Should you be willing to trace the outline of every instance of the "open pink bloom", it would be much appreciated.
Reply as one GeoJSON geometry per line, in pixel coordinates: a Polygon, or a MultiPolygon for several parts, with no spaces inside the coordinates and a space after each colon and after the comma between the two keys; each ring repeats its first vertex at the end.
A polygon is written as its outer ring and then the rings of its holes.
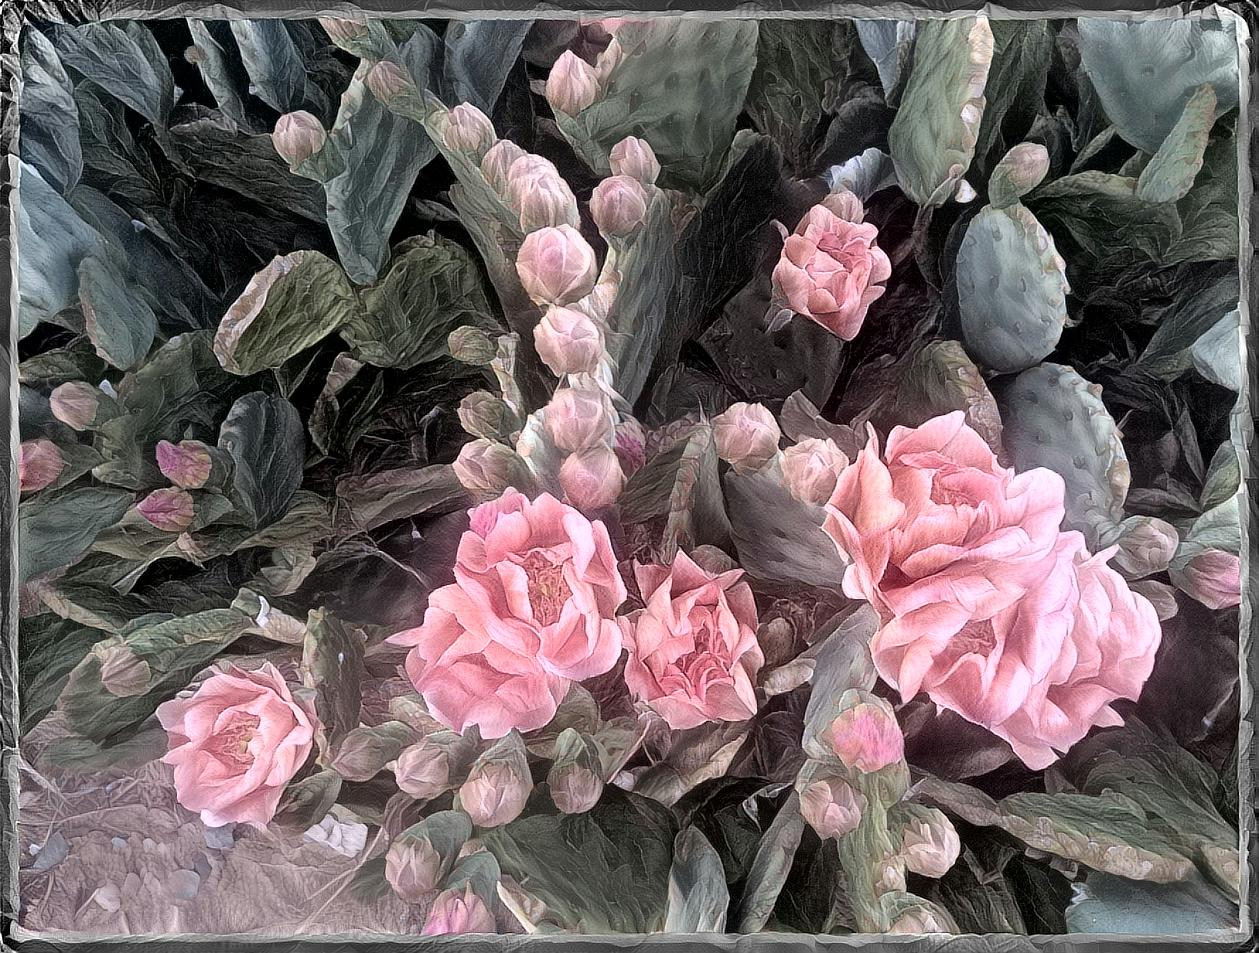
{"type": "Polygon", "coordinates": [[[859,332],[870,304],[884,293],[883,283],[891,276],[891,265],[887,255],[874,244],[879,232],[874,225],[861,222],[860,202],[832,199],[811,208],[797,226],[795,232],[786,238],[780,259],[771,276],[775,293],[792,310],[813,320],[844,340],[852,340],[859,332]]]}
{"type": "Polygon", "coordinates": [[[757,712],[753,680],[765,660],[756,638],[757,610],[750,586],[740,580],[742,570],[711,574],[680,551],[671,567],[638,564],[634,570],[646,607],[621,621],[629,654],[625,670],[626,683],[635,697],[645,702],[675,729],[691,728],[714,720],[739,721],[752,717],[757,712]]]}
{"type": "MultiPolygon", "coordinates": [[[[990,447],[965,422],[961,411],[931,419],[917,428],[896,427],[889,434],[884,461],[874,433],[855,461],[839,474],[823,527],[851,562],[842,581],[845,594],[869,601],[885,619],[896,617],[909,626],[922,613],[921,631],[956,631],[971,618],[987,618],[1020,599],[1056,543],[1064,511],[1064,486],[1060,475],[1041,467],[1018,474],[999,465],[990,447]]],[[[915,644],[907,648],[907,664],[901,667],[901,690],[913,696],[931,658],[930,646],[915,644]]]]}
{"type": "Polygon", "coordinates": [[[390,642],[413,648],[406,660],[406,672],[434,716],[457,732],[475,723],[485,738],[500,738],[513,729],[528,731],[547,725],[572,682],[608,672],[620,657],[622,642],[614,612],[627,596],[606,527],[545,493],[532,501],[510,487],[500,498],[471,510],[471,527],[460,540],[455,569],[456,582],[433,591],[421,626],[392,635],[390,642]]]}
{"type": "Polygon", "coordinates": [[[269,662],[251,672],[233,666],[229,671],[212,674],[192,693],[181,695],[157,707],[157,717],[168,735],[169,750],[162,760],[174,766],[174,783],[180,805],[199,813],[207,827],[236,822],[264,826],[273,818],[284,789],[311,753],[316,721],[314,714],[294,698],[281,673],[269,662]]]}

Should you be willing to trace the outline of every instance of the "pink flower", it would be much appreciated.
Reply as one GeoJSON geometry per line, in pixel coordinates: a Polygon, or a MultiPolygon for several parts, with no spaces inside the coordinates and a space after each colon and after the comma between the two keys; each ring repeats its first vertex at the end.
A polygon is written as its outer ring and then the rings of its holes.
{"type": "Polygon", "coordinates": [[[527,775],[523,776],[508,762],[494,762],[486,765],[475,767],[459,790],[459,802],[462,809],[478,827],[487,828],[497,827],[515,820],[523,811],[532,787],[531,780],[527,775]]]}
{"type": "Polygon", "coordinates": [[[491,121],[480,109],[469,103],[461,103],[453,108],[448,115],[443,131],[444,143],[449,149],[473,153],[479,163],[496,141],[495,131],[491,121]]]}
{"type": "Polygon", "coordinates": [[[390,846],[385,859],[385,877],[397,895],[408,902],[416,902],[436,890],[442,867],[442,858],[427,839],[422,837],[403,837],[395,840],[390,846]]]}
{"type": "Polygon", "coordinates": [[[316,723],[315,715],[295,699],[280,672],[269,662],[252,672],[235,667],[211,675],[193,692],[183,694],[157,707],[157,717],[168,735],[169,750],[162,760],[174,767],[174,783],[180,805],[197,812],[208,827],[235,822],[264,827],[274,815],[284,789],[311,753],[316,723]]]}
{"type": "Polygon", "coordinates": [[[594,188],[590,201],[590,212],[595,223],[604,234],[614,236],[627,236],[642,223],[646,216],[648,204],[648,196],[642,184],[635,178],[625,175],[616,175],[603,180],[594,188]]]}
{"type": "Polygon", "coordinates": [[[407,674],[435,717],[459,733],[475,723],[485,738],[500,738],[513,729],[528,731],[547,725],[572,682],[610,671],[621,654],[621,637],[614,614],[627,595],[606,528],[545,493],[533,501],[509,488],[500,499],[471,509],[471,526],[461,539],[455,566],[456,582],[433,591],[421,626],[394,635],[390,642],[412,648],[406,663],[407,674]]]}
{"type": "Polygon", "coordinates": [[[777,454],[781,431],[772,413],[761,404],[737,402],[721,414],[713,418],[712,424],[717,454],[741,472],[754,472],[764,466],[777,454]]]}
{"type": "Polygon", "coordinates": [[[613,174],[619,176],[631,176],[644,185],[654,184],[662,169],[649,143],[642,139],[630,136],[617,143],[610,151],[609,164],[613,174]]]}
{"type": "Polygon", "coordinates": [[[1156,612],[1148,600],[1133,591],[1118,573],[1106,565],[1115,548],[1090,556],[1079,532],[1060,533],[1054,551],[1041,565],[1020,600],[987,616],[979,615],[956,625],[948,613],[916,615],[891,621],[875,636],[871,646],[877,670],[907,698],[922,688],[935,701],[1007,740],[1024,763],[1037,770],[1048,766],[1096,725],[1119,725],[1123,722],[1109,704],[1119,698],[1136,699],[1152,670],[1161,634],[1156,612]]]}
{"type": "Polygon", "coordinates": [[[781,467],[785,484],[793,497],[804,503],[823,504],[833,493],[839,473],[848,465],[848,459],[831,439],[805,438],[782,452],[781,467]]]}
{"type": "Polygon", "coordinates": [[[209,480],[213,469],[213,460],[210,449],[206,444],[195,440],[185,440],[177,444],[161,439],[156,446],[156,457],[160,471],[169,480],[178,487],[186,489],[194,489],[204,487],[209,480]]]}
{"type": "Polygon", "coordinates": [[[801,813],[810,826],[823,838],[838,837],[850,832],[858,826],[864,806],[864,798],[842,779],[834,777],[822,777],[808,784],[800,793],[801,813]]]}
{"type": "Polygon", "coordinates": [[[900,853],[910,871],[932,878],[941,878],[953,865],[960,855],[960,840],[956,830],[946,815],[936,809],[915,805],[914,813],[903,829],[900,853]]]}
{"type": "Polygon", "coordinates": [[[570,187],[550,161],[541,156],[525,153],[515,160],[508,169],[506,185],[506,196],[509,203],[518,213],[521,227],[525,232],[560,225],[576,226],[579,222],[579,213],[576,199],[570,187]]]}
{"type": "Polygon", "coordinates": [[[569,304],[585,296],[593,289],[597,275],[597,264],[594,251],[576,229],[568,224],[531,231],[523,240],[516,262],[517,273],[525,290],[535,302],[549,304],[569,304]]]}
{"type": "Polygon", "coordinates": [[[327,140],[327,133],[318,119],[309,112],[300,110],[282,115],[277,122],[272,133],[272,142],[277,153],[293,168],[301,164],[323,148],[327,140]]]}
{"type": "Polygon", "coordinates": [[[595,102],[599,94],[599,81],[595,68],[570,51],[566,51],[558,57],[547,78],[545,89],[547,100],[555,111],[573,117],[595,102]]]}
{"type": "MultiPolygon", "coordinates": [[[[1041,467],[1018,474],[999,465],[990,447],[965,422],[961,411],[931,419],[917,428],[894,427],[888,438],[884,463],[874,433],[855,461],[841,472],[829,502],[823,528],[852,561],[842,581],[845,594],[867,600],[885,617],[927,632],[944,628],[954,632],[972,618],[987,618],[1020,599],[1030,582],[1042,574],[1043,561],[1053,550],[1064,514],[1064,485],[1059,475],[1041,467]]],[[[899,686],[907,698],[913,695],[931,659],[927,644],[915,640],[905,646],[906,662],[899,666],[899,686]]]]}
{"type": "Polygon", "coordinates": [[[753,682],[764,660],[756,638],[757,610],[750,586],[740,580],[742,569],[713,574],[697,564],[680,551],[670,567],[637,564],[634,571],[646,607],[621,621],[629,654],[624,677],[631,692],[663,717],[673,729],[686,729],[714,720],[739,721],[752,717],[757,710],[753,682]]]}
{"type": "Polygon", "coordinates": [[[539,356],[552,372],[558,375],[594,372],[605,352],[604,335],[599,326],[584,312],[574,307],[551,306],[534,330],[534,340],[539,356]]]}
{"type": "Polygon", "coordinates": [[[44,489],[54,483],[60,475],[65,465],[64,457],[55,443],[45,438],[38,438],[22,442],[19,448],[19,487],[21,492],[35,492],[44,489]]]}
{"type": "Polygon", "coordinates": [[[422,932],[426,936],[478,933],[494,933],[498,931],[492,913],[468,883],[461,889],[450,889],[442,892],[435,899],[428,913],[422,932]]]}
{"type": "Polygon", "coordinates": [[[1217,610],[1239,605],[1241,600],[1240,558],[1236,555],[1222,550],[1209,548],[1197,553],[1182,564],[1179,560],[1172,564],[1171,577],[1174,584],[1187,594],[1212,610],[1217,610]]]}
{"type": "Polygon", "coordinates": [[[564,461],[559,470],[558,479],[568,502],[582,510],[590,510],[611,505],[619,496],[625,484],[625,475],[615,450],[607,446],[596,446],[572,453],[564,461]]]}
{"type": "Polygon", "coordinates": [[[854,705],[841,711],[825,732],[827,742],[843,764],[850,768],[866,773],[875,772],[904,758],[904,737],[892,711],[884,703],[859,701],[854,705]]]}
{"type": "Polygon", "coordinates": [[[892,273],[888,256],[874,244],[879,232],[873,225],[860,223],[860,203],[847,196],[833,196],[807,212],[793,234],[786,238],[780,259],[773,272],[772,279],[776,296],[795,312],[810,318],[844,340],[852,340],[859,332],[870,304],[884,293],[882,285],[892,273]]]}

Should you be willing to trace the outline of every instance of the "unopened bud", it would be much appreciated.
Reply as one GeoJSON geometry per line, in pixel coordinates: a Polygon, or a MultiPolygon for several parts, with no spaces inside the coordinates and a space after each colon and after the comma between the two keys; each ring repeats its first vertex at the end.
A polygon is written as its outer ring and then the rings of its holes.
{"type": "Polygon", "coordinates": [[[108,692],[117,697],[132,697],[144,694],[150,687],[150,668],[147,662],[140,658],[129,645],[120,641],[105,641],[92,648],[99,665],[101,683],[108,692]]]}
{"type": "Polygon", "coordinates": [[[555,111],[570,116],[575,116],[595,102],[599,95],[599,80],[595,68],[570,51],[564,51],[556,61],[548,76],[545,89],[548,102],[555,111]]]}
{"type": "Polygon", "coordinates": [[[523,240],[516,262],[517,273],[525,290],[537,304],[569,304],[585,296],[593,289],[597,274],[597,263],[594,251],[577,230],[568,224],[531,231],[523,240]]]}
{"type": "Polygon", "coordinates": [[[597,368],[605,353],[605,342],[602,330],[586,313],[574,307],[550,306],[534,330],[534,341],[539,356],[552,372],[559,376],[570,374],[591,373],[597,368]]]}
{"type": "Polygon", "coordinates": [[[494,144],[485,154],[480,163],[481,172],[490,186],[501,196],[507,196],[509,171],[516,160],[526,155],[525,150],[510,140],[504,139],[494,144]]]}
{"type": "Polygon", "coordinates": [[[474,892],[470,881],[461,888],[454,888],[444,891],[437,896],[429,910],[422,931],[424,936],[476,934],[496,933],[497,929],[493,915],[482,899],[474,892]]]}
{"type": "Polygon", "coordinates": [[[1164,520],[1147,516],[1133,516],[1120,522],[1114,532],[1103,539],[1103,547],[1116,543],[1118,547],[1111,561],[1115,568],[1128,579],[1138,579],[1165,571],[1175,554],[1180,542],[1176,528],[1164,520]]]}
{"type": "Polygon", "coordinates": [[[625,417],[616,425],[614,441],[617,455],[626,474],[631,474],[640,468],[646,461],[646,433],[640,422],[631,417],[625,417]]]}
{"type": "Polygon", "coordinates": [[[845,781],[835,777],[819,777],[804,786],[800,791],[800,806],[802,816],[821,838],[841,837],[858,827],[864,805],[862,796],[845,781]]]}
{"type": "Polygon", "coordinates": [[[580,450],[569,455],[560,467],[558,478],[565,497],[569,503],[581,510],[592,510],[611,505],[618,498],[624,487],[626,478],[615,451],[609,446],[596,446],[580,450]]]}
{"type": "Polygon", "coordinates": [[[723,413],[713,418],[712,424],[717,453],[720,457],[733,465],[739,472],[754,472],[762,468],[777,455],[781,431],[772,413],[761,404],[738,402],[733,404],[723,413]]]}
{"type": "Polygon", "coordinates": [[[477,760],[458,792],[458,804],[477,826],[484,828],[497,827],[515,820],[523,810],[532,786],[525,748],[520,736],[513,731],[497,742],[477,760]]]}
{"type": "Polygon", "coordinates": [[[1209,547],[1186,559],[1179,557],[1173,561],[1168,570],[1172,583],[1188,595],[1212,610],[1217,610],[1239,605],[1241,600],[1240,558],[1235,554],[1209,547]]]}
{"type": "Polygon", "coordinates": [[[198,489],[203,487],[209,482],[213,467],[213,456],[209,446],[199,441],[186,440],[176,444],[162,439],[156,446],[156,456],[159,468],[163,475],[177,487],[188,489],[198,489]]]}
{"type": "Polygon", "coordinates": [[[159,530],[178,533],[188,528],[195,518],[195,505],[192,497],[186,490],[176,487],[155,489],[137,504],[137,511],[142,517],[159,530]]]}
{"type": "Polygon", "coordinates": [[[559,387],[543,411],[543,421],[548,435],[555,446],[564,451],[572,452],[596,446],[611,446],[613,441],[616,413],[611,401],[603,391],[593,388],[559,387]]]}
{"type": "Polygon", "coordinates": [[[454,472],[462,485],[471,492],[480,496],[498,496],[509,487],[528,486],[532,481],[526,463],[513,449],[502,444],[481,437],[463,445],[453,465],[454,472]]]}
{"type": "Polygon", "coordinates": [[[857,194],[845,189],[826,195],[820,204],[845,221],[860,224],[864,219],[864,206],[857,194]]]}
{"type": "Polygon", "coordinates": [[[654,184],[659,176],[661,168],[652,148],[645,140],[631,136],[622,140],[611,149],[609,159],[612,174],[630,176],[645,185],[654,184]]]}
{"type": "Polygon", "coordinates": [[[592,740],[583,736],[573,728],[566,728],[556,739],[554,760],[547,777],[547,782],[553,802],[560,811],[566,814],[578,814],[588,812],[598,801],[604,789],[597,749],[592,740]]]}
{"type": "Polygon", "coordinates": [[[486,366],[492,362],[497,352],[496,343],[487,333],[478,327],[467,325],[455,329],[448,335],[447,345],[452,357],[463,363],[475,366],[486,366]]]}
{"type": "Polygon", "coordinates": [[[625,236],[633,232],[645,220],[648,203],[648,196],[642,184],[635,178],[623,175],[616,175],[603,180],[594,189],[590,202],[591,215],[602,233],[612,236],[625,236]]]}
{"type": "Polygon", "coordinates": [[[430,800],[444,793],[450,786],[450,756],[446,748],[432,743],[426,739],[403,750],[392,767],[399,790],[420,800],[430,800]]]}
{"type": "Polygon", "coordinates": [[[447,148],[470,153],[480,162],[497,140],[492,121],[477,107],[468,103],[463,103],[454,107],[449,113],[443,132],[443,139],[447,148]]]}
{"type": "Polygon", "coordinates": [[[65,467],[65,460],[60,450],[55,443],[45,438],[36,438],[21,443],[19,450],[19,487],[21,492],[37,492],[55,483],[65,467]]]}
{"type": "Polygon", "coordinates": [[[849,463],[848,458],[831,439],[805,438],[782,452],[781,465],[784,482],[793,497],[804,503],[820,505],[828,500],[834,491],[839,474],[849,463]]]}
{"type": "Polygon", "coordinates": [[[82,381],[72,381],[60,385],[53,390],[50,396],[50,408],[54,417],[76,431],[93,429],[120,412],[116,401],[98,387],[82,381]]]}
{"type": "Polygon", "coordinates": [[[418,89],[410,76],[401,66],[390,60],[383,60],[373,65],[366,73],[364,81],[372,95],[383,104],[387,106],[404,96],[415,95],[418,89]]]}
{"type": "Polygon", "coordinates": [[[475,391],[465,396],[460,403],[457,413],[462,427],[471,435],[493,440],[506,436],[519,427],[519,422],[510,407],[500,398],[486,391],[475,391]]]}
{"type": "Polygon", "coordinates": [[[391,844],[385,860],[385,874],[387,880],[399,897],[410,902],[417,902],[437,889],[443,863],[442,858],[427,839],[421,837],[401,836],[391,844]]]}
{"type": "Polygon", "coordinates": [[[960,841],[956,830],[947,816],[937,809],[909,802],[903,802],[896,805],[895,810],[901,817],[901,844],[900,855],[909,871],[933,878],[942,877],[957,861],[960,851],[960,841]]]}
{"type": "Polygon", "coordinates": [[[1003,201],[1013,201],[1035,188],[1044,178],[1048,171],[1050,161],[1047,149],[1042,144],[1025,142],[1015,146],[997,163],[990,176],[989,191],[997,191],[1003,201]]]}
{"type": "Polygon", "coordinates": [[[295,111],[281,116],[277,122],[272,133],[272,141],[277,153],[294,169],[320,151],[327,142],[327,133],[318,119],[308,111],[295,111]]]}

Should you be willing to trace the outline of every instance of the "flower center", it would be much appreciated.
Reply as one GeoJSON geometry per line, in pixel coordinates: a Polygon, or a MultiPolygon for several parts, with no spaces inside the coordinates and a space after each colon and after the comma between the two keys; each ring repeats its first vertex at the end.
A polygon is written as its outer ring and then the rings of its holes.
{"type": "Polygon", "coordinates": [[[997,638],[991,620],[986,619],[980,621],[970,622],[950,640],[950,645],[960,654],[975,654],[986,655],[996,646],[997,638]]]}
{"type": "Polygon", "coordinates": [[[534,618],[540,625],[549,626],[558,621],[564,606],[573,593],[564,577],[564,567],[562,563],[556,563],[540,552],[534,550],[520,563],[527,576],[528,594],[534,618]]]}
{"type": "Polygon", "coordinates": [[[207,747],[211,753],[222,762],[229,765],[249,765],[253,760],[247,749],[260,723],[258,716],[250,714],[238,714],[226,727],[209,740],[207,747]]]}
{"type": "Polygon", "coordinates": [[[957,470],[942,470],[933,477],[930,492],[930,498],[932,502],[942,505],[953,506],[975,506],[975,500],[972,492],[967,489],[960,488],[950,485],[949,477],[955,474],[957,470]]]}

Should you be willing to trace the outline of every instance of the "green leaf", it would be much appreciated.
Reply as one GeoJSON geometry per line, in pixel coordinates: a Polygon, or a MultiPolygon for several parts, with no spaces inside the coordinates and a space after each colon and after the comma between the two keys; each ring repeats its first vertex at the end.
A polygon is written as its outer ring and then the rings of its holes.
{"type": "Polygon", "coordinates": [[[232,500],[254,528],[265,527],[285,514],[302,480],[305,457],[304,428],[297,410],[283,398],[256,392],[237,399],[220,428],[218,446],[233,459],[232,500]]]}
{"type": "Polygon", "coordinates": [[[413,469],[403,468],[345,477],[337,484],[337,498],[350,524],[357,530],[369,531],[392,521],[421,515],[451,512],[468,503],[467,494],[448,463],[413,469]]]}
{"type": "Polygon", "coordinates": [[[1157,325],[1144,350],[1129,371],[1173,381],[1193,365],[1191,348],[1208,332],[1238,307],[1240,291],[1235,263],[1207,266],[1187,266],[1181,271],[1175,284],[1177,292],[1168,305],[1151,313],[1157,325]]]}
{"type": "Polygon", "coordinates": [[[1140,934],[1146,936],[1235,932],[1240,928],[1238,906],[1196,875],[1178,883],[1160,884],[1132,880],[1102,873],[1092,873],[1077,889],[1076,897],[1066,911],[1066,927],[1073,934],[1140,934]]]}
{"type": "Polygon", "coordinates": [[[108,263],[94,255],[83,260],[78,269],[80,305],[85,317],[87,334],[100,356],[112,365],[124,370],[134,367],[148,354],[157,330],[157,317],[149,306],[108,263]]]}
{"type": "Polygon", "coordinates": [[[301,108],[305,102],[307,82],[307,72],[299,51],[283,19],[255,20],[232,19],[229,23],[256,95],[281,114],[301,108]]]}
{"type": "Polygon", "coordinates": [[[100,533],[120,520],[135,500],[131,492],[100,487],[85,487],[38,498],[20,505],[18,517],[18,580],[23,583],[35,576],[73,563],[86,553],[100,533]]]}
{"type": "Polygon", "coordinates": [[[73,95],[73,86],[52,44],[42,33],[28,26],[23,33],[21,48],[22,97],[20,115],[20,152],[22,160],[40,169],[51,185],[63,194],[77,183],[82,172],[83,158],[79,135],[79,118],[73,95]]]}
{"type": "Polygon", "coordinates": [[[1024,139],[1044,106],[1046,82],[1051,73],[1051,60],[1054,52],[1055,32],[1052,22],[1046,19],[1020,20],[991,20],[994,45],[992,61],[985,90],[986,102],[974,153],[977,163],[987,172],[990,167],[989,158],[995,163],[1011,147],[1024,139]]]}
{"type": "Polygon", "coordinates": [[[300,831],[304,831],[317,824],[329,813],[340,794],[343,780],[334,770],[322,770],[292,783],[286,788],[277,808],[275,819],[276,823],[300,831]]]}
{"type": "Polygon", "coordinates": [[[589,812],[577,815],[530,815],[480,834],[486,846],[497,858],[504,872],[523,884],[547,905],[548,911],[568,931],[591,934],[658,932],[663,928],[668,908],[668,883],[677,824],[671,811],[652,801],[609,786],[599,803],[589,812]]]}
{"type": "Polygon", "coordinates": [[[201,76],[224,115],[243,129],[255,129],[247,103],[249,84],[236,52],[230,50],[230,24],[219,21],[210,21],[188,18],[187,23],[197,56],[197,66],[201,76]]]}
{"type": "Polygon", "coordinates": [[[814,757],[829,758],[832,752],[823,735],[839,713],[838,706],[845,692],[851,689],[872,690],[876,681],[876,674],[868,645],[880,626],[877,614],[869,605],[862,605],[841,621],[834,631],[827,635],[816,655],[814,669],[810,679],[811,690],[804,716],[803,747],[814,757]]]}
{"type": "Polygon", "coordinates": [[[897,420],[906,426],[917,426],[934,417],[958,410],[964,411],[966,422],[994,449],[1001,448],[1002,424],[999,409],[980,371],[966,354],[959,342],[950,340],[933,340],[913,352],[897,395],[897,420]]]}
{"type": "Polygon", "coordinates": [[[384,278],[361,291],[362,307],[348,314],[340,335],[351,345],[355,358],[382,367],[406,369],[447,356],[446,337],[457,327],[469,325],[498,330],[476,264],[460,244],[433,234],[408,239],[395,249],[395,256],[384,278]]]}
{"type": "Polygon", "coordinates": [[[1107,872],[1132,879],[1164,883],[1188,878],[1193,869],[1193,861],[1178,850],[1159,832],[1150,827],[1148,816],[1134,800],[1111,792],[1104,795],[1017,793],[996,801],[974,787],[927,777],[914,786],[918,794],[974,825],[999,827],[1031,847],[1107,872]]]}
{"type": "Polygon", "coordinates": [[[778,900],[791,869],[805,828],[805,822],[800,812],[799,796],[793,791],[766,830],[756,851],[746,878],[736,919],[738,933],[757,933],[764,928],[778,900]]]}
{"type": "Polygon", "coordinates": [[[688,827],[679,833],[674,843],[672,864],[669,877],[668,908],[664,929],[665,933],[721,933],[725,931],[726,916],[730,898],[720,858],[703,834],[696,827],[688,827]]]}
{"type": "Polygon", "coordinates": [[[174,80],[165,56],[151,30],[140,20],[95,22],[76,26],[57,25],[52,28],[52,39],[64,64],[98,85],[142,115],[156,126],[163,127],[174,102],[174,80]]]}
{"type": "Polygon", "coordinates": [[[986,16],[924,21],[918,27],[912,71],[887,138],[902,189],[919,205],[939,205],[949,198],[972,161],[985,103],[984,91],[993,53],[993,35],[986,16]]]}
{"type": "Polygon", "coordinates": [[[1237,211],[1237,140],[1232,136],[1215,139],[1207,147],[1202,168],[1195,179],[1193,189],[1176,205],[1184,226],[1181,234],[1168,250],[1164,260],[1170,264],[1192,261],[1215,261],[1237,259],[1240,233],[1237,211]]]}
{"type": "Polygon", "coordinates": [[[337,329],[358,311],[359,305],[353,289],[340,266],[319,252],[303,250],[276,257],[252,278],[246,288],[225,313],[214,338],[214,352],[225,369],[237,375],[247,376],[267,368],[275,368],[337,329]]]}
{"type": "Polygon", "coordinates": [[[335,749],[349,731],[359,726],[362,703],[362,681],[364,673],[364,635],[362,631],[336,618],[323,609],[314,609],[308,614],[300,668],[303,685],[314,693],[315,710],[321,724],[320,739],[321,748],[335,749]]]}
{"type": "Polygon", "coordinates": [[[19,692],[22,735],[26,734],[54,708],[71,672],[83,659],[95,643],[105,637],[102,632],[47,613],[20,620],[17,639],[19,656],[19,692]]]}
{"type": "Polygon", "coordinates": [[[1182,115],[1138,178],[1137,195],[1142,200],[1154,202],[1178,201],[1188,194],[1199,171],[1202,167],[1210,131],[1216,117],[1216,93],[1211,85],[1203,85],[1193,94],[1185,105],[1182,115]]]}

